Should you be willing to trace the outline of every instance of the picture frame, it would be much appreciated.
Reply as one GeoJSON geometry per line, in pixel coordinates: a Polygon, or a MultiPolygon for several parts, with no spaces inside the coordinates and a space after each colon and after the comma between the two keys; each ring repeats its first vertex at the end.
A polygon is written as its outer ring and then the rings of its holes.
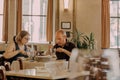
{"type": "Polygon", "coordinates": [[[61,29],[71,29],[71,22],[61,22],[61,29]]]}

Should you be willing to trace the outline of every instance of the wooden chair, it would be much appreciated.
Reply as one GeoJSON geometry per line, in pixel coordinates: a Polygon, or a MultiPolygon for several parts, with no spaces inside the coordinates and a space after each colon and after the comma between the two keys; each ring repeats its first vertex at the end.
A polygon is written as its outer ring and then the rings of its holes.
{"type": "Polygon", "coordinates": [[[86,64],[88,65],[86,70],[89,70],[90,72],[89,80],[107,80],[106,76],[106,72],[104,71],[109,70],[109,64],[105,64],[103,63],[108,63],[108,59],[104,58],[97,58],[99,59],[88,60],[90,61],[86,64]]]}
{"type": "Polygon", "coordinates": [[[18,58],[20,69],[21,71],[23,68],[23,64],[22,59],[18,58]]]}
{"type": "Polygon", "coordinates": [[[110,69],[109,66],[110,65],[105,63],[108,63],[108,59],[106,58],[101,58],[100,61],[97,73],[95,76],[95,80],[107,80],[107,75],[106,77],[107,72],[106,71],[110,69]]]}
{"type": "Polygon", "coordinates": [[[0,66],[0,80],[7,80],[5,74],[4,69],[6,68],[3,69],[2,67],[4,66],[0,66]]]}
{"type": "Polygon", "coordinates": [[[0,58],[0,80],[7,80],[4,72],[7,71],[11,70],[10,67],[10,63],[6,61],[5,60],[3,56],[1,57],[0,58]]]}
{"type": "Polygon", "coordinates": [[[11,70],[10,63],[8,62],[4,62],[4,66],[6,70],[6,71],[10,71],[11,70]]]}
{"type": "Polygon", "coordinates": [[[10,62],[7,62],[3,56],[1,57],[0,58],[0,66],[4,66],[6,70],[7,71],[11,70],[10,67],[10,62]]]}

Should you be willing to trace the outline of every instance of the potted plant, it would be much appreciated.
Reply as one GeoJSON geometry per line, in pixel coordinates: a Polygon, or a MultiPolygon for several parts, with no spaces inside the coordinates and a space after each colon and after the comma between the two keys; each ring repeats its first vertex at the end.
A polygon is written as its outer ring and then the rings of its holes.
{"type": "Polygon", "coordinates": [[[73,34],[73,38],[71,40],[76,46],[77,48],[82,49],[94,49],[94,33],[93,35],[92,31],[88,37],[86,34],[76,31],[75,33],[71,33],[73,34]]]}
{"type": "Polygon", "coordinates": [[[71,40],[76,46],[76,47],[82,51],[83,52],[83,56],[85,52],[87,55],[88,53],[92,54],[91,53],[94,49],[95,44],[94,35],[91,31],[90,35],[87,35],[76,30],[74,33],[72,32],[71,32],[73,35],[73,38],[71,40]]]}

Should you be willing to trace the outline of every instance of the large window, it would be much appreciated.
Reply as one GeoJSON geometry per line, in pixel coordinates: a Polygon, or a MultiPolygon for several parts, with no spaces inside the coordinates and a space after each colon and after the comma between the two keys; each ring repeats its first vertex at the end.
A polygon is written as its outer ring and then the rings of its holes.
{"type": "Polygon", "coordinates": [[[39,42],[37,43],[42,42],[46,42],[46,26],[47,18],[47,14],[48,0],[22,0],[22,28],[23,30],[27,30],[31,35],[30,43],[31,42],[39,42]]]}
{"type": "Polygon", "coordinates": [[[120,0],[111,0],[110,3],[110,47],[113,48],[120,48],[120,0]]]}
{"type": "Polygon", "coordinates": [[[0,0],[0,43],[2,40],[2,35],[3,31],[2,33],[3,29],[3,11],[4,7],[3,3],[4,5],[4,0],[0,0]]]}

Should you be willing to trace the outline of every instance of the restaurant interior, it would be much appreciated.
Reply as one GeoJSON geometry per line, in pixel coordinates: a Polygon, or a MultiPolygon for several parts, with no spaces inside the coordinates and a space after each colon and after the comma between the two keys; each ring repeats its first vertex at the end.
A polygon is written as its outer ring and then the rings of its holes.
{"type": "Polygon", "coordinates": [[[0,80],[120,80],[120,58],[119,54],[120,50],[119,49],[120,45],[119,34],[120,30],[119,25],[119,16],[120,0],[0,0],[0,58],[0,80]],[[23,41],[24,36],[19,39],[20,34],[22,34],[22,30],[26,32],[25,37],[26,42],[23,41]],[[60,53],[66,56],[66,54],[68,58],[60,58],[60,53]],[[60,42],[61,38],[58,37],[61,33],[64,40],[60,42]],[[28,57],[19,56],[19,52],[25,55],[28,57]],[[19,49],[15,49],[17,43],[19,49]],[[17,59],[10,61],[10,59],[16,58],[17,56],[17,59]],[[27,45],[27,50],[22,47],[26,48],[27,45]],[[68,43],[72,45],[68,45],[68,43]]]}

